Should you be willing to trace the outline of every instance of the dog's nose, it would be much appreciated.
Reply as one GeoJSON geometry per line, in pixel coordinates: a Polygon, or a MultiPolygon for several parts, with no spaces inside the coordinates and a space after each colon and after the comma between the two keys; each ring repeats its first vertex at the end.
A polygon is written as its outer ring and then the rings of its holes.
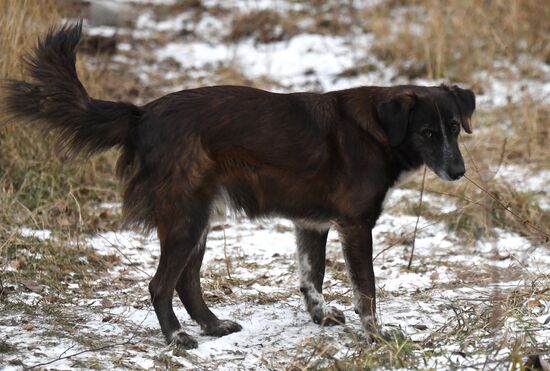
{"type": "Polygon", "coordinates": [[[449,175],[452,180],[457,180],[464,176],[465,172],[464,170],[459,172],[454,173],[450,173],[449,175]]]}
{"type": "Polygon", "coordinates": [[[463,164],[461,164],[453,167],[448,171],[448,175],[451,179],[452,180],[457,180],[464,176],[465,172],[465,168],[463,164]]]}

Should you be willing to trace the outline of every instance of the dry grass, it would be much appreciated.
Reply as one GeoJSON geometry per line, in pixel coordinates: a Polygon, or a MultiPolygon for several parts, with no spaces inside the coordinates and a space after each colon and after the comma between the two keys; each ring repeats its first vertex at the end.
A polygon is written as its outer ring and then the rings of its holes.
{"type": "Polygon", "coordinates": [[[174,15],[188,11],[202,12],[206,10],[205,6],[201,0],[179,0],[173,3],[160,4],[154,8],[155,16],[157,20],[162,20],[174,15]]]}
{"type": "MultiPolygon", "coordinates": [[[[116,217],[94,207],[97,203],[115,200],[117,187],[112,175],[115,157],[112,151],[84,163],[68,164],[64,155],[55,151],[52,136],[40,139],[39,132],[28,126],[20,126],[15,123],[4,125],[7,118],[0,113],[0,202],[2,206],[0,213],[0,255],[0,300],[11,305],[20,305],[19,311],[26,312],[28,304],[3,300],[15,290],[29,290],[48,294],[40,305],[42,309],[52,308],[68,302],[64,294],[69,283],[78,281],[82,295],[87,296],[98,276],[110,265],[99,258],[91,248],[78,244],[81,233],[116,228],[116,217]],[[54,231],[55,239],[46,241],[22,237],[16,231],[23,226],[54,231]]],[[[0,50],[9,57],[0,59],[0,78],[24,78],[21,60],[22,54],[29,52],[35,44],[38,37],[43,35],[49,28],[59,23],[62,17],[59,2],[43,0],[29,1],[8,0],[0,2],[0,50]]],[[[90,70],[83,68],[79,60],[79,71],[85,85],[92,95],[102,96],[101,79],[102,69],[90,70]]],[[[57,319],[52,312],[43,318],[57,319]]],[[[11,310],[7,304],[4,310],[11,310]]],[[[33,313],[37,308],[31,307],[33,313]]]]}
{"type": "MultiPolygon", "coordinates": [[[[377,337],[375,344],[367,344],[361,333],[350,332],[349,347],[349,357],[335,357],[331,340],[316,336],[315,341],[307,340],[301,344],[297,351],[294,362],[286,369],[295,370],[318,369],[329,370],[409,369],[414,370],[461,369],[465,368],[480,369],[487,367],[491,369],[502,369],[523,370],[527,355],[536,354],[547,354],[547,346],[536,341],[532,334],[533,328],[541,328],[535,317],[539,309],[544,309],[543,301],[550,299],[550,293],[544,282],[548,277],[541,276],[538,280],[534,280],[531,286],[525,286],[497,294],[485,293],[473,301],[459,298],[447,301],[436,298],[449,312],[449,317],[446,322],[421,341],[414,341],[396,332],[377,337]],[[516,324],[522,331],[512,330],[510,324],[516,324]],[[511,350],[507,353],[501,351],[507,348],[511,350]]],[[[430,290],[425,293],[417,295],[416,300],[432,300],[437,291],[430,290]]]]}
{"type": "MultiPolygon", "coordinates": [[[[52,137],[48,136],[43,140],[37,140],[40,133],[30,127],[9,124],[0,126],[0,201],[3,207],[0,213],[0,220],[5,226],[32,225],[37,228],[48,228],[70,232],[80,231],[83,227],[94,230],[94,216],[92,210],[85,207],[86,203],[112,200],[116,199],[116,186],[113,177],[114,157],[111,152],[95,158],[83,164],[67,164],[65,156],[56,152],[52,145],[52,137]]],[[[25,1],[9,0],[0,2],[0,50],[9,57],[0,59],[0,78],[24,78],[21,60],[21,56],[30,51],[35,44],[38,37],[43,36],[48,29],[61,21],[61,9],[56,1],[25,1]]],[[[79,73],[91,95],[102,96],[101,79],[102,69],[90,70],[81,68],[83,62],[79,60],[79,73]]],[[[0,112],[0,122],[5,123],[7,119],[0,112]]],[[[6,227],[0,233],[5,237],[8,232],[6,227]]]]}
{"type": "Polygon", "coordinates": [[[258,11],[253,11],[244,14],[240,14],[233,19],[232,26],[230,33],[227,37],[227,41],[235,42],[247,38],[252,37],[258,43],[269,43],[288,39],[293,36],[298,32],[297,26],[286,18],[282,16],[277,12],[270,10],[262,10],[258,11]]]}
{"type": "Polygon", "coordinates": [[[468,143],[468,149],[471,157],[477,159],[479,171],[486,178],[493,174],[486,169],[488,164],[497,165],[503,163],[509,163],[533,166],[538,169],[547,169],[550,150],[548,143],[550,139],[550,128],[548,124],[550,117],[550,105],[528,98],[526,98],[516,103],[512,103],[489,111],[483,110],[477,114],[476,127],[479,129],[468,143]]]}
{"type": "Polygon", "coordinates": [[[3,54],[9,57],[0,59],[0,77],[3,78],[9,77],[14,78],[18,78],[22,77],[23,71],[19,57],[36,43],[36,39],[43,34],[45,30],[60,19],[59,13],[54,1],[46,0],[42,1],[38,0],[5,0],[0,3],[0,31],[1,29],[0,46],[3,54]]]}
{"type": "Polygon", "coordinates": [[[51,304],[69,302],[63,294],[70,283],[78,283],[83,297],[87,297],[93,289],[94,281],[99,273],[104,271],[115,262],[106,260],[97,256],[94,250],[89,247],[80,245],[68,247],[64,244],[54,240],[41,240],[34,238],[25,238],[15,235],[11,235],[8,240],[9,244],[3,250],[0,259],[0,266],[16,268],[2,273],[3,286],[0,291],[0,300],[11,293],[16,289],[12,284],[16,283],[21,288],[38,293],[48,293],[45,297],[46,303],[51,304]]]}
{"type": "MultiPolygon", "coordinates": [[[[441,213],[438,208],[430,207],[429,202],[425,202],[420,215],[432,222],[443,222],[449,231],[461,238],[463,243],[472,244],[482,238],[494,236],[498,233],[497,229],[517,233],[527,238],[534,244],[543,244],[548,243],[548,239],[550,220],[550,212],[540,207],[540,197],[536,192],[522,191],[502,180],[492,180],[482,183],[484,191],[471,184],[467,180],[463,180],[457,185],[444,183],[432,176],[428,180],[425,190],[425,194],[446,198],[455,204],[455,210],[447,213],[441,213]],[[485,190],[495,196],[497,200],[488,195],[485,190]],[[512,211],[507,211],[504,207],[512,211]]],[[[412,234],[388,236],[385,241],[390,245],[405,244],[412,245],[412,234]]],[[[403,200],[401,207],[406,214],[416,215],[418,208],[418,200],[403,200]]],[[[406,185],[413,188],[419,187],[417,179],[406,185]]]]}
{"type": "MultiPolygon", "coordinates": [[[[550,8],[538,0],[487,1],[465,0],[440,1],[436,0],[416,0],[411,2],[395,1],[386,1],[374,9],[369,9],[361,17],[364,29],[373,32],[375,36],[375,45],[373,50],[381,59],[391,62],[397,66],[403,75],[411,77],[444,78],[456,81],[472,82],[472,75],[482,70],[489,71],[494,70],[494,63],[500,60],[515,64],[524,56],[535,56],[548,64],[550,56],[550,8]]],[[[530,74],[537,71],[527,70],[526,74],[530,74]]]]}

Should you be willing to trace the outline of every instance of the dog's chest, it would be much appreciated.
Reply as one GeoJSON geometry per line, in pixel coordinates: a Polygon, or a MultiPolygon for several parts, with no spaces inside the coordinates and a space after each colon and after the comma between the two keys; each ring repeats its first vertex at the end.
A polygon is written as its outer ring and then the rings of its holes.
{"type": "Polygon", "coordinates": [[[414,174],[415,170],[410,170],[406,171],[402,171],[398,178],[394,183],[388,190],[386,193],[383,203],[383,207],[385,207],[393,191],[406,181],[414,174]]]}

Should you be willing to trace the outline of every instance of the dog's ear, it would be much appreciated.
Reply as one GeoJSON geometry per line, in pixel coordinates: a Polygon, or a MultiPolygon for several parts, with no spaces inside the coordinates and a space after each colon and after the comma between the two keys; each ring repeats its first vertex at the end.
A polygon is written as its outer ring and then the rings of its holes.
{"type": "Polygon", "coordinates": [[[472,133],[471,118],[476,106],[475,99],[475,95],[472,90],[463,89],[455,85],[451,86],[451,90],[456,98],[457,103],[461,111],[462,117],[461,121],[462,126],[466,133],[470,134],[472,133]]]}
{"type": "Polygon", "coordinates": [[[377,105],[377,113],[380,124],[388,139],[390,146],[395,147],[402,143],[406,134],[410,115],[416,103],[417,98],[415,94],[411,92],[403,92],[405,93],[400,93],[377,105]]]}

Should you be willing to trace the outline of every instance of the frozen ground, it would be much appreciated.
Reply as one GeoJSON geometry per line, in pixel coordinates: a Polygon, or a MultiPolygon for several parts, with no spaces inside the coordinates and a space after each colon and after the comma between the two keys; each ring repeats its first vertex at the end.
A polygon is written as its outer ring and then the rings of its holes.
{"type": "MultiPolygon", "coordinates": [[[[121,369],[182,368],[211,370],[270,369],[320,367],[336,359],[345,359],[369,350],[351,303],[351,294],[336,232],[329,235],[325,289],[326,300],[346,313],[346,326],[323,328],[312,323],[301,302],[294,258],[295,247],[292,223],[281,219],[253,221],[235,218],[213,222],[202,273],[205,298],[219,317],[239,321],[244,330],[219,339],[201,335],[199,327],[192,322],[176,297],[173,301],[183,326],[199,340],[199,348],[187,352],[165,346],[146,288],[156,266],[159,250],[157,238],[126,231],[104,233],[77,244],[92,246],[91,258],[110,262],[105,274],[92,279],[61,282],[59,289],[33,285],[32,281],[14,288],[6,303],[10,308],[0,320],[0,339],[8,351],[0,353],[0,367],[7,370],[34,367],[49,369],[121,369]]],[[[539,299],[549,285],[550,248],[546,245],[534,245],[518,234],[502,231],[473,243],[465,243],[446,229],[443,222],[420,218],[412,271],[406,270],[416,216],[404,211],[403,205],[418,200],[418,191],[399,189],[393,192],[375,231],[376,270],[380,320],[386,327],[400,329],[411,341],[424,344],[430,356],[423,356],[419,368],[435,369],[497,367],[519,337],[539,348],[550,343],[550,301],[539,299]],[[505,318],[504,326],[495,331],[482,325],[491,316],[505,318]],[[513,314],[507,309],[514,298],[513,314]]],[[[394,70],[368,54],[373,35],[330,36],[303,32],[287,40],[259,45],[249,38],[237,43],[223,43],[221,32],[229,26],[229,17],[182,13],[157,22],[151,9],[140,7],[135,29],[89,28],[90,34],[120,35],[123,41],[112,61],[120,69],[134,74],[141,85],[155,84],[166,92],[188,87],[217,83],[218,72],[230,67],[252,81],[267,78],[276,83],[273,89],[281,91],[309,90],[322,91],[367,84],[387,85],[402,82],[394,70]],[[341,73],[359,63],[376,67],[354,77],[342,77],[341,73]],[[174,35],[191,26],[197,36],[190,39],[174,35]]],[[[511,88],[539,100],[549,99],[550,81],[503,81],[490,76],[483,76],[488,82],[480,101],[486,108],[506,104],[511,88]]],[[[537,192],[541,206],[547,209],[550,194],[548,171],[537,171],[506,164],[498,172],[514,186],[524,185],[537,192]]],[[[295,3],[267,1],[231,1],[227,7],[241,11],[274,7],[282,11],[295,3]]],[[[25,228],[18,232],[30,241],[47,243],[57,238],[55,232],[25,228]]],[[[457,208],[450,200],[427,194],[425,200],[443,217],[457,208]]],[[[80,264],[93,270],[93,262],[85,255],[80,264]]],[[[115,214],[119,205],[101,205],[115,214]]],[[[16,272],[15,264],[2,269],[16,272]]],[[[420,84],[440,82],[415,80],[420,84]]],[[[75,240],[66,249],[77,248],[75,240]]]]}
{"type": "MultiPolygon", "coordinates": [[[[45,319],[41,313],[16,313],[0,320],[0,338],[20,352],[0,356],[7,369],[19,369],[69,356],[46,366],[56,369],[84,367],[148,369],[169,364],[198,369],[279,369],[293,365],[319,366],[326,362],[326,354],[319,354],[319,346],[336,359],[355,354],[358,345],[365,342],[358,319],[351,306],[351,295],[336,233],[330,233],[328,248],[328,272],[325,283],[325,294],[330,302],[346,313],[347,325],[325,328],[313,324],[303,306],[297,283],[293,226],[288,222],[280,219],[251,222],[245,219],[231,218],[213,223],[207,246],[203,275],[206,298],[218,316],[239,321],[244,329],[240,332],[219,339],[201,335],[199,327],[191,321],[179,301],[175,298],[176,311],[183,324],[200,341],[197,349],[185,352],[165,346],[147,295],[147,284],[155,269],[159,248],[156,238],[126,231],[103,233],[87,241],[100,258],[114,262],[106,275],[86,284],[92,291],[83,298],[78,282],[69,283],[61,294],[69,302],[57,308],[57,314],[45,319]]],[[[416,217],[399,212],[400,204],[417,195],[416,191],[397,190],[392,195],[375,231],[376,269],[380,318],[386,327],[399,329],[416,342],[461,326],[461,316],[479,316],[488,311],[496,311],[495,298],[503,298],[513,291],[521,292],[521,316],[511,316],[492,341],[487,339],[473,344],[450,344],[438,349],[426,365],[434,368],[455,366],[476,368],[493,357],[497,361],[501,337],[514,337],[520,332],[531,334],[533,342],[550,343],[550,302],[537,300],[532,279],[546,273],[550,262],[549,247],[532,245],[523,237],[502,231],[496,239],[483,239],[471,246],[460,246],[456,237],[447,232],[443,224],[420,219],[413,270],[406,271],[409,249],[399,242],[387,251],[389,234],[409,235],[414,228],[416,217]],[[473,345],[486,347],[481,351],[473,349],[473,345]]],[[[46,286],[30,292],[19,290],[8,298],[15,302],[22,301],[38,309],[41,300],[52,294],[46,286]]],[[[54,238],[44,231],[24,230],[25,235],[41,239],[54,238]]],[[[450,211],[454,207],[441,199],[440,210],[450,211]]],[[[470,328],[472,335],[491,330],[470,328]]]]}

